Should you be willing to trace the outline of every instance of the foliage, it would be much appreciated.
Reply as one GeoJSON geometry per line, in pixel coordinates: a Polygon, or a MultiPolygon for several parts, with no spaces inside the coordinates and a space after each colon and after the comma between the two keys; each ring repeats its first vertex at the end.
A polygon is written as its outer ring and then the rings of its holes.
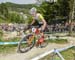
{"type": "Polygon", "coordinates": [[[1,39],[0,42],[16,42],[20,41],[21,38],[20,38],[14,37],[16,38],[11,38],[7,40],[5,39],[1,39]]]}
{"type": "MultiPolygon", "coordinates": [[[[29,13],[28,10],[35,4],[18,4],[12,3],[6,2],[8,3],[1,3],[0,6],[0,22],[6,22],[19,23],[25,23],[25,19],[24,18],[20,13],[23,12],[24,14],[28,14],[29,13]]],[[[31,17],[27,18],[30,19],[30,18],[31,17]]]]}
{"type": "Polygon", "coordinates": [[[1,29],[0,32],[0,37],[2,37],[3,33],[1,29]]]}
{"type": "Polygon", "coordinates": [[[28,23],[29,25],[32,21],[32,16],[30,15],[28,15],[28,23]]]}
{"type": "Polygon", "coordinates": [[[69,0],[58,0],[58,2],[57,2],[59,7],[58,10],[59,16],[68,16],[70,11],[69,2],[69,0]]]}
{"type": "Polygon", "coordinates": [[[17,50],[17,45],[1,45],[0,48],[0,54],[4,54],[5,56],[5,54],[14,53],[15,51],[16,48],[17,50]]]}
{"type": "Polygon", "coordinates": [[[23,15],[22,17],[20,14],[16,13],[10,13],[10,14],[9,18],[10,22],[15,23],[24,23],[23,15]]]}
{"type": "Polygon", "coordinates": [[[67,17],[68,19],[71,8],[70,10],[70,1],[68,0],[59,0],[55,3],[53,3],[43,2],[41,5],[38,9],[39,9],[39,12],[41,12],[45,18],[48,23],[49,23],[53,20],[60,19],[64,19],[62,18],[67,17]]]}
{"type": "Polygon", "coordinates": [[[1,5],[0,3],[0,17],[7,19],[8,17],[8,13],[9,15],[8,9],[6,4],[2,3],[1,5]]]}
{"type": "Polygon", "coordinates": [[[32,4],[17,4],[8,2],[6,3],[5,3],[8,7],[10,10],[10,11],[14,11],[21,12],[26,13],[24,14],[28,13],[28,10],[34,6],[36,5],[32,4]]]}
{"type": "MultiPolygon", "coordinates": [[[[72,10],[72,6],[73,0],[59,0],[55,3],[53,3],[43,2],[40,7],[37,7],[39,13],[40,11],[48,23],[49,25],[51,21],[56,20],[60,20],[64,18],[65,17],[69,17],[70,10],[72,10]]],[[[1,3],[0,6],[0,19],[3,19],[5,21],[11,22],[15,23],[13,22],[20,23],[24,23],[25,22],[23,18],[20,17],[20,14],[16,14],[22,12],[25,14],[26,14],[30,13],[28,12],[30,8],[34,7],[32,6],[36,7],[35,4],[17,4],[8,2],[6,3],[1,3]],[[11,13],[9,12],[14,12],[14,11],[18,13],[11,13]]],[[[28,22],[30,23],[32,21],[31,18],[31,16],[30,18],[28,14],[28,22]],[[29,21],[29,19],[30,19],[30,20],[29,21]]]]}
{"type": "Polygon", "coordinates": [[[60,39],[56,38],[58,39],[49,39],[48,42],[52,43],[63,44],[68,43],[68,40],[66,39],[60,39]]]}

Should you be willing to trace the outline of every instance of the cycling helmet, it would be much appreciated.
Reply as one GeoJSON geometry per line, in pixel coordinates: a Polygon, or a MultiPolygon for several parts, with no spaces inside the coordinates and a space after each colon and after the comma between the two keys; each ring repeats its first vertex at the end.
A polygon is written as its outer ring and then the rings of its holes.
{"type": "Polygon", "coordinates": [[[31,13],[29,14],[33,14],[37,12],[37,10],[34,6],[33,8],[31,8],[29,12],[31,13]]]}

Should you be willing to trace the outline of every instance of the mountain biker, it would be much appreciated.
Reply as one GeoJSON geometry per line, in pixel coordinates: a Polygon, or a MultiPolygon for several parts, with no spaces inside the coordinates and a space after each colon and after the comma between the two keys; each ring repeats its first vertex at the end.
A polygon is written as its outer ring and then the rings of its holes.
{"type": "Polygon", "coordinates": [[[33,19],[31,23],[31,25],[38,25],[39,26],[39,30],[40,28],[43,32],[45,29],[47,24],[43,16],[41,15],[43,14],[38,13],[36,8],[34,7],[29,10],[31,11],[29,11],[32,16],[32,20],[33,19]]]}

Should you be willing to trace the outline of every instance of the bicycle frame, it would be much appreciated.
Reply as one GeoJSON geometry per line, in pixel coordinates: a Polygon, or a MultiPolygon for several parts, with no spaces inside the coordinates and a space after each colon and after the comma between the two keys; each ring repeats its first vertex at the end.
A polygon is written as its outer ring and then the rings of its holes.
{"type": "Polygon", "coordinates": [[[41,38],[41,34],[40,30],[37,29],[39,28],[34,28],[37,30],[34,32],[32,32],[31,37],[29,36],[28,43],[29,45],[32,41],[33,42],[35,43],[33,44],[38,43],[39,38],[41,38]]]}

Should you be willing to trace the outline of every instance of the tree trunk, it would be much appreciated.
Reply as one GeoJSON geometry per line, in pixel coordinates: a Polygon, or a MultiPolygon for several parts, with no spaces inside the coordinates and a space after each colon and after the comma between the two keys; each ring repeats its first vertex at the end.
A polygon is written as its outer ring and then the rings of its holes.
{"type": "Polygon", "coordinates": [[[73,4],[72,3],[70,9],[71,7],[71,9],[69,17],[69,35],[72,35],[73,29],[73,23],[75,10],[75,1],[73,0],[73,3],[72,1],[73,4]]]}

